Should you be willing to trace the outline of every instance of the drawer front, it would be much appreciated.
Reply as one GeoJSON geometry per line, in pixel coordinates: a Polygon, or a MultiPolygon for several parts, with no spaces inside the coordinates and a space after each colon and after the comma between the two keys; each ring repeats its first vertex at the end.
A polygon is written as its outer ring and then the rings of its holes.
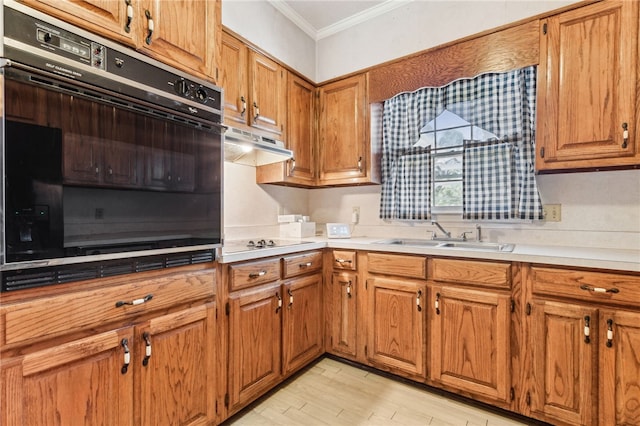
{"type": "Polygon", "coordinates": [[[0,307],[0,316],[4,323],[0,345],[12,345],[32,341],[38,341],[119,321],[125,322],[130,318],[159,310],[164,310],[182,304],[215,296],[215,269],[176,273],[144,280],[133,275],[126,278],[133,283],[82,291],[78,291],[11,304],[0,307]]]}
{"type": "Polygon", "coordinates": [[[640,307],[640,276],[599,272],[594,272],[555,268],[531,267],[531,276],[533,294],[558,297],[566,297],[586,301],[600,303],[604,302],[633,307],[640,307]]]}
{"type": "Polygon", "coordinates": [[[283,257],[283,277],[287,278],[321,270],[322,268],[322,252],[318,251],[294,255],[283,257]]]}
{"type": "Polygon", "coordinates": [[[356,251],[351,251],[333,250],[333,269],[352,270],[357,270],[356,257],[356,251]]]}
{"type": "Polygon", "coordinates": [[[418,256],[414,256],[398,255],[382,253],[369,253],[367,256],[367,266],[368,272],[381,274],[398,276],[421,279],[426,279],[427,265],[426,257],[418,256]]]}
{"type": "Polygon", "coordinates": [[[270,259],[252,262],[247,262],[229,265],[230,287],[230,291],[236,290],[249,287],[260,284],[278,280],[280,277],[280,263],[279,259],[270,259]]]}
{"type": "Polygon", "coordinates": [[[511,286],[511,263],[509,263],[445,259],[439,259],[437,258],[432,260],[432,280],[439,281],[468,284],[509,289],[511,286]]]}

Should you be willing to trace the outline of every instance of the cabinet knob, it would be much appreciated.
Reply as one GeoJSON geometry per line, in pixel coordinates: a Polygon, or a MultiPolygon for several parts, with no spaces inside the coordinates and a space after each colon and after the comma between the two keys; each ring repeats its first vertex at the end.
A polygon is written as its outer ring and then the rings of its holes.
{"type": "Polygon", "coordinates": [[[151,356],[151,349],[152,351],[151,344],[150,335],[148,332],[144,332],[146,333],[143,333],[143,338],[145,342],[145,357],[143,358],[142,365],[146,367],[148,364],[149,360],[151,356]]]}
{"type": "Polygon", "coordinates": [[[124,355],[123,366],[121,367],[121,371],[122,375],[127,373],[130,362],[130,351],[128,345],[128,339],[124,338],[121,341],[121,345],[124,351],[124,355]]]}
{"type": "Polygon", "coordinates": [[[628,144],[628,139],[629,135],[628,128],[628,123],[624,122],[623,124],[622,122],[623,136],[623,142],[622,147],[623,149],[627,148],[628,144]]]}
{"type": "Polygon", "coordinates": [[[260,114],[259,109],[259,107],[255,101],[253,103],[254,113],[254,117],[253,118],[255,122],[258,118],[260,114]]]}
{"type": "Polygon", "coordinates": [[[245,97],[243,96],[240,97],[241,105],[241,110],[240,114],[243,118],[246,111],[247,106],[245,97]]]}

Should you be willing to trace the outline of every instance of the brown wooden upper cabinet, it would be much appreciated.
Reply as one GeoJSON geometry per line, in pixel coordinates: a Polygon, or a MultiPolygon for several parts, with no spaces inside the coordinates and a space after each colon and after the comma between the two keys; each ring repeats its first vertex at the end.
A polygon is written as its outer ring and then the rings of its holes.
{"type": "Polygon", "coordinates": [[[224,90],[225,123],[232,126],[247,126],[260,131],[269,133],[272,138],[284,139],[284,122],[286,103],[286,70],[276,62],[250,48],[241,41],[223,31],[222,35],[221,62],[221,75],[220,84],[224,90]]]}
{"type": "Polygon", "coordinates": [[[105,37],[130,46],[151,57],[195,76],[216,82],[216,67],[218,63],[221,23],[221,0],[206,0],[202,1],[180,0],[101,1],[95,0],[18,0],[34,8],[105,37]]]}
{"type": "Polygon", "coordinates": [[[271,183],[305,187],[314,187],[317,176],[316,151],[316,107],[315,96],[317,89],[313,84],[289,71],[287,82],[287,102],[286,139],[285,146],[293,152],[293,158],[285,162],[275,163],[257,167],[256,178],[257,183],[271,183]]]}
{"type": "Polygon", "coordinates": [[[536,168],[540,171],[575,169],[594,169],[604,167],[640,165],[640,151],[636,135],[640,120],[636,103],[637,95],[638,26],[638,2],[626,1],[604,1],[549,17],[541,21],[537,138],[537,151],[536,168]]]}
{"type": "Polygon", "coordinates": [[[319,98],[318,140],[319,162],[319,177],[318,182],[319,186],[336,185],[350,185],[370,183],[379,183],[378,172],[375,164],[370,141],[369,122],[369,106],[367,98],[368,74],[364,73],[326,84],[320,87],[319,98]]]}

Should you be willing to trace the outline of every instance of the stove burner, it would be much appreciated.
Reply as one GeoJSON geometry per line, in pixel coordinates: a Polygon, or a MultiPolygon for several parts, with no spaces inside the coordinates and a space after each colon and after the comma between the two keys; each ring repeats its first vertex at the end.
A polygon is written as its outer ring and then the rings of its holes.
{"type": "Polygon", "coordinates": [[[268,240],[262,239],[255,242],[251,240],[247,243],[247,247],[250,248],[256,248],[275,247],[276,243],[272,240],[268,240]]]}

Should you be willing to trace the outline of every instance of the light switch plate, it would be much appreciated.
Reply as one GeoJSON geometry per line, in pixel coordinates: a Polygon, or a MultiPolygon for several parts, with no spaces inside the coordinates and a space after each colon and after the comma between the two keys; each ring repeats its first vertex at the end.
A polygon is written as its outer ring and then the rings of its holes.
{"type": "Polygon", "coordinates": [[[350,238],[351,232],[350,225],[346,223],[326,223],[327,233],[327,238],[350,238]]]}

